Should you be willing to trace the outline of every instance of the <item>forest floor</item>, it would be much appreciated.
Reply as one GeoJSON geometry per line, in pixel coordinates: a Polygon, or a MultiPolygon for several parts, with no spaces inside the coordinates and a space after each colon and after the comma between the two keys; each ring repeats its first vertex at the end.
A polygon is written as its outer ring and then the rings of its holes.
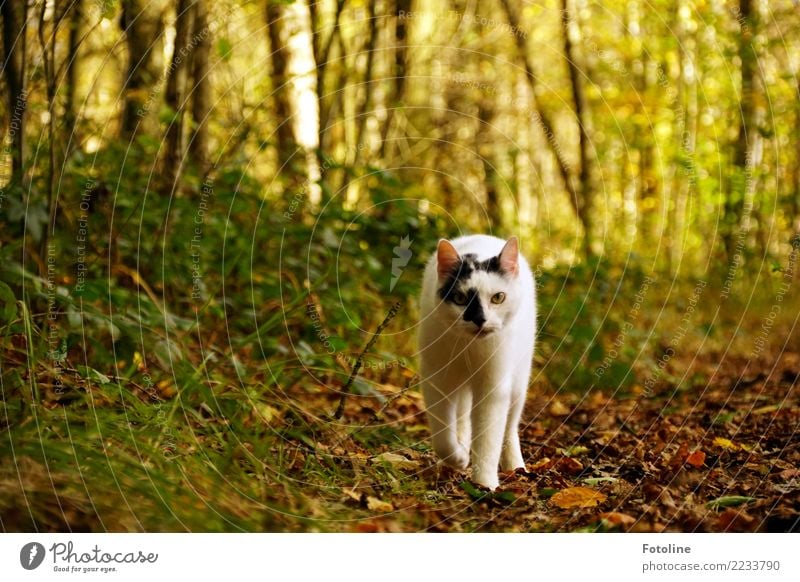
{"type": "MultiPolygon", "coordinates": [[[[713,378],[712,383],[665,389],[650,395],[641,393],[618,399],[599,391],[584,396],[531,394],[521,437],[528,470],[501,474],[501,487],[493,493],[471,485],[467,475],[437,468],[434,456],[419,440],[414,447],[385,445],[383,453],[371,454],[345,428],[320,434],[313,448],[298,443],[292,467],[301,468],[314,455],[319,463],[341,464],[356,477],[353,484],[327,500],[340,503],[347,519],[320,522],[321,528],[353,531],[638,531],[643,532],[800,531],[800,390],[800,353],[786,353],[772,366],[749,372],[745,378],[718,368],[710,361],[693,369],[696,378],[713,378]]],[[[380,413],[353,400],[347,407],[347,418],[360,419],[369,432],[389,425],[396,433],[427,434],[420,422],[420,395],[403,391],[387,395],[387,404],[380,413]]],[[[736,366],[729,360],[727,370],[743,369],[736,366]]]]}
{"type": "MultiPolygon", "coordinates": [[[[141,378],[122,389],[117,381],[100,374],[54,393],[44,371],[37,374],[45,405],[13,410],[4,393],[3,461],[0,467],[0,529],[7,531],[345,531],[368,532],[429,531],[636,531],[645,532],[800,531],[800,353],[794,350],[750,362],[737,356],[704,353],[702,359],[672,363],[686,371],[681,379],[662,382],[649,394],[639,383],[619,395],[598,389],[578,393],[531,387],[521,435],[528,470],[501,475],[501,487],[492,493],[470,484],[468,475],[439,468],[429,446],[421,399],[410,370],[393,376],[406,382],[386,383],[370,395],[348,397],[341,422],[331,419],[340,397],[334,390],[299,382],[286,388],[281,397],[254,403],[250,396],[226,387],[204,392],[203,383],[186,381],[180,395],[165,381],[154,386],[161,396],[149,400],[141,378]],[[231,401],[239,412],[225,413],[231,401]]],[[[12,337],[6,345],[5,384],[7,391],[16,373],[8,364],[23,363],[24,341],[12,337]]]]}

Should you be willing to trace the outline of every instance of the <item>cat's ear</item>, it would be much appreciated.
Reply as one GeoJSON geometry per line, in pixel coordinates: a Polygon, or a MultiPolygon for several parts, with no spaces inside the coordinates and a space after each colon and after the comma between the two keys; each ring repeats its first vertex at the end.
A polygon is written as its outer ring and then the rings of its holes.
{"type": "Polygon", "coordinates": [[[439,278],[444,278],[451,274],[461,260],[460,256],[454,246],[447,239],[440,239],[437,249],[437,269],[439,278]]]}
{"type": "Polygon", "coordinates": [[[512,277],[516,277],[519,270],[519,244],[517,236],[509,238],[498,256],[502,272],[509,274],[512,277]]]}

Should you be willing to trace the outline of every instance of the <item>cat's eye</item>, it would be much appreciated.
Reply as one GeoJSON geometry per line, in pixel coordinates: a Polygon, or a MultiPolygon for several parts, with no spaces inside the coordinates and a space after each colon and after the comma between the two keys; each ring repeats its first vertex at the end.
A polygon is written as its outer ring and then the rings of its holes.
{"type": "Polygon", "coordinates": [[[499,304],[503,303],[506,297],[505,293],[502,292],[498,292],[492,296],[491,301],[494,304],[499,304]]]}
{"type": "Polygon", "coordinates": [[[459,306],[463,306],[467,304],[467,297],[465,293],[461,292],[456,292],[452,295],[452,299],[455,304],[459,306]]]}

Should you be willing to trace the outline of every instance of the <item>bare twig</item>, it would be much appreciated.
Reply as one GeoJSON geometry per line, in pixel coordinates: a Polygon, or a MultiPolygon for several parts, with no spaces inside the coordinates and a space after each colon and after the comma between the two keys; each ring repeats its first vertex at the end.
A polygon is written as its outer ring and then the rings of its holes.
{"type": "Polygon", "coordinates": [[[369,351],[383,331],[397,314],[401,306],[401,302],[397,301],[390,309],[387,315],[377,329],[373,336],[360,353],[348,379],[341,391],[341,395],[339,403],[334,415],[335,420],[342,417],[347,396],[351,386],[363,364],[363,356],[369,351]]]}

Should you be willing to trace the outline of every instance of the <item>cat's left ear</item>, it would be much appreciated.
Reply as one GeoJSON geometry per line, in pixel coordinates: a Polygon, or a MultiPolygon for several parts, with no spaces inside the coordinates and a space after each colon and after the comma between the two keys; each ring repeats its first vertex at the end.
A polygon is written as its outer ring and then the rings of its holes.
{"type": "Polygon", "coordinates": [[[519,267],[519,245],[518,238],[515,236],[509,239],[506,243],[498,256],[500,263],[501,270],[512,277],[516,277],[518,275],[519,267]]]}

